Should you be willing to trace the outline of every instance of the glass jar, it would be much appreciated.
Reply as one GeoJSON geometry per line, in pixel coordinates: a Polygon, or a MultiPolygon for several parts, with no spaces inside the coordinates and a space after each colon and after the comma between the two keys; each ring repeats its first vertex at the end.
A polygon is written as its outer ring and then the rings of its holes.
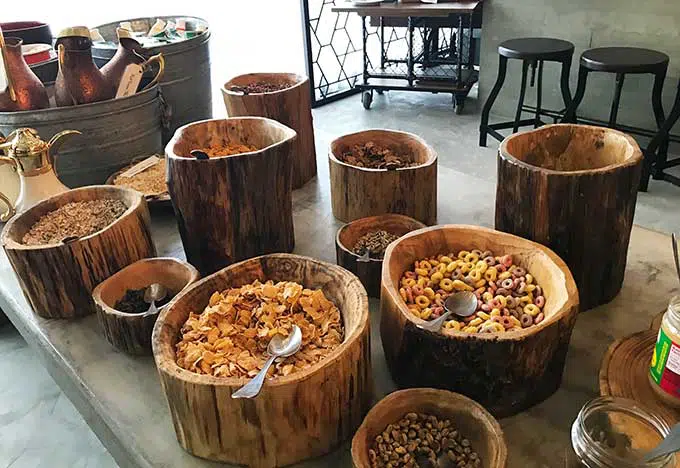
{"type": "Polygon", "coordinates": [[[589,402],[582,408],[572,426],[571,437],[573,452],[567,464],[568,468],[659,468],[673,466],[673,455],[669,455],[647,463],[641,461],[642,456],[657,446],[670,431],[670,427],[663,419],[638,405],[635,401],[617,397],[599,397],[589,402]]]}
{"type": "Polygon", "coordinates": [[[663,317],[650,365],[649,380],[652,387],[658,396],[668,405],[680,408],[680,296],[676,296],[671,299],[667,311],[663,317]]]}

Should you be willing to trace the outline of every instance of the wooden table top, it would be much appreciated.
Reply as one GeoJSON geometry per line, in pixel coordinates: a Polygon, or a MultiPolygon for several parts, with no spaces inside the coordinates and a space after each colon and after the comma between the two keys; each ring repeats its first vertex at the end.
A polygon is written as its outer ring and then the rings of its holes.
{"type": "Polygon", "coordinates": [[[332,8],[332,12],[349,12],[356,13],[362,16],[406,17],[445,17],[451,14],[469,14],[475,11],[482,1],[462,1],[438,3],[434,4],[414,3],[384,3],[379,5],[367,6],[355,5],[348,1],[337,5],[332,8]]]}

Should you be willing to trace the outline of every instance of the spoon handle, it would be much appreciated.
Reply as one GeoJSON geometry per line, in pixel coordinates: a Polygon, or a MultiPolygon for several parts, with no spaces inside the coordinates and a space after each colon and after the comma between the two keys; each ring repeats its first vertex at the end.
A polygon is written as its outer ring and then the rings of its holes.
{"type": "Polygon", "coordinates": [[[447,311],[435,320],[425,323],[427,324],[418,325],[419,328],[426,330],[435,332],[439,332],[443,324],[453,313],[452,311],[447,311]]]}
{"type": "Polygon", "coordinates": [[[271,356],[266,362],[260,372],[251,380],[248,383],[232,394],[232,398],[252,398],[258,395],[263,385],[268,370],[278,356],[271,356]]]}
{"type": "Polygon", "coordinates": [[[677,275],[680,282],[680,262],[678,254],[678,250],[676,237],[674,233],[673,232],[671,236],[672,238],[672,244],[677,275]]]}
{"type": "Polygon", "coordinates": [[[680,450],[680,424],[676,424],[662,442],[644,456],[642,462],[649,462],[655,459],[680,450]]]}

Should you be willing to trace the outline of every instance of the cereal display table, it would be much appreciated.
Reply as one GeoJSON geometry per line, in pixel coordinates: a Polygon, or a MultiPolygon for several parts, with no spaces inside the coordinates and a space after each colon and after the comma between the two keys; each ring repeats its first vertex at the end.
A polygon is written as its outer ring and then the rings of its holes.
{"type": "MultiPolygon", "coordinates": [[[[131,357],[115,350],[102,335],[95,315],[75,321],[43,320],[32,313],[4,254],[0,254],[0,306],[34,350],[39,354],[48,370],[85,418],[121,467],[201,467],[224,466],[193,457],[184,451],[176,440],[169,411],[162,390],[152,357],[131,357]]],[[[581,406],[598,394],[598,373],[603,355],[612,341],[637,331],[647,329],[652,318],[665,308],[677,286],[668,236],[637,227],[633,227],[625,279],[621,292],[612,302],[579,316],[571,340],[563,382],[559,390],[544,402],[516,416],[500,420],[507,442],[509,454],[509,468],[564,467],[564,451],[570,446],[569,429],[581,406]]],[[[294,252],[334,263],[335,234],[340,225],[331,215],[328,182],[316,180],[294,194],[294,219],[299,239],[294,252]]],[[[440,168],[440,198],[449,202],[440,204],[438,218],[441,223],[493,224],[493,184],[446,168],[440,168]],[[474,210],[463,213],[458,206],[475,206],[474,210]]],[[[371,300],[372,362],[376,399],[395,389],[389,378],[379,336],[378,301],[371,300]]],[[[169,210],[152,212],[153,235],[159,254],[184,257],[175,222],[169,210]]],[[[325,457],[295,466],[299,468],[347,468],[351,466],[348,441],[340,450],[325,457]]]]}

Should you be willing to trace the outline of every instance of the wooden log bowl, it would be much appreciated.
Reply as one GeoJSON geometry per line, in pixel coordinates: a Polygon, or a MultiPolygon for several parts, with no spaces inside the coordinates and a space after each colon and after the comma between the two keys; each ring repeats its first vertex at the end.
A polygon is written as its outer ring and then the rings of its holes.
{"type": "Polygon", "coordinates": [[[125,267],[141,259],[155,256],[156,250],[151,238],[149,209],[141,193],[128,189],[104,185],[74,189],[44,200],[31,208],[17,215],[6,225],[1,237],[2,245],[17,276],[24,294],[37,315],[47,318],[73,318],[95,313],[96,309],[92,296],[93,289],[104,280],[125,267]],[[121,200],[128,208],[125,213],[106,228],[93,234],[65,243],[38,245],[26,245],[21,242],[24,236],[41,217],[71,202],[96,200],[103,198],[121,200]]]}
{"type": "Polygon", "coordinates": [[[293,144],[292,179],[292,189],[298,189],[315,177],[317,172],[314,132],[311,108],[311,94],[310,83],[307,77],[291,73],[252,73],[238,76],[226,82],[222,88],[222,93],[227,112],[229,117],[247,116],[257,116],[269,118],[289,127],[297,132],[298,137],[293,144]],[[235,87],[241,88],[257,82],[282,83],[290,84],[287,88],[271,92],[246,94],[231,89],[235,87]]]}
{"type": "Polygon", "coordinates": [[[453,428],[457,430],[470,441],[472,447],[480,457],[483,468],[505,468],[507,461],[507,447],[503,432],[497,420],[483,407],[474,401],[462,395],[450,391],[427,388],[414,388],[394,392],[382,399],[371,409],[353,438],[351,451],[354,468],[371,468],[369,451],[376,437],[383,432],[388,425],[397,422],[410,412],[421,413],[451,420],[453,428]]]}
{"type": "Polygon", "coordinates": [[[423,229],[407,234],[390,245],[385,254],[382,276],[381,309],[381,336],[388,367],[395,382],[401,387],[413,387],[424,386],[451,390],[468,396],[481,404],[497,417],[510,416],[526,409],[550,396],[560,385],[571,334],[578,311],[578,292],[572,276],[566,265],[554,252],[539,244],[508,234],[477,226],[443,225],[423,229]],[[435,255],[464,250],[490,250],[496,255],[511,254],[515,263],[527,269],[543,289],[546,302],[544,307],[545,319],[539,324],[526,329],[498,334],[471,334],[447,330],[446,334],[428,332],[417,327],[425,321],[414,316],[407,308],[398,291],[400,280],[404,272],[410,269],[415,261],[435,255]]]}
{"type": "Polygon", "coordinates": [[[210,274],[232,263],[263,254],[278,252],[291,252],[294,247],[294,234],[292,208],[291,171],[293,143],[297,133],[276,121],[259,117],[243,117],[195,122],[179,128],[166,147],[168,188],[176,216],[181,237],[188,261],[204,275],[210,274]],[[230,143],[246,144],[256,147],[257,151],[229,156],[215,157],[205,160],[197,160],[189,155],[192,150],[230,143]]]}
{"type": "Polygon", "coordinates": [[[360,261],[361,256],[353,252],[353,247],[362,236],[370,232],[384,230],[395,235],[401,236],[412,231],[426,227],[423,223],[406,216],[394,214],[388,214],[358,219],[346,224],[339,229],[336,236],[336,258],[337,264],[357,275],[371,297],[380,297],[380,290],[383,259],[370,258],[366,261],[360,261]]]}
{"type": "Polygon", "coordinates": [[[357,278],[343,268],[306,257],[287,254],[273,254],[250,259],[230,266],[196,283],[178,296],[161,313],[153,332],[153,352],[180,445],[191,454],[208,459],[256,467],[284,466],[328,453],[352,436],[370,407],[372,390],[368,301],[365,290],[357,278]],[[295,281],[309,288],[320,289],[340,310],[344,320],[345,338],[343,344],[314,366],[287,376],[266,381],[261,393],[255,399],[232,399],[231,394],[247,382],[247,378],[221,378],[193,373],[179,367],[175,359],[175,348],[181,328],[191,312],[202,312],[213,292],[250,283],[255,280],[295,281]]]}
{"type": "Polygon", "coordinates": [[[413,218],[427,225],[435,225],[437,214],[437,154],[422,138],[409,133],[390,130],[367,130],[343,136],[333,141],[330,146],[329,161],[332,206],[333,216],[345,223],[361,218],[389,213],[402,214],[413,218]],[[412,154],[419,165],[393,170],[362,168],[342,162],[340,156],[354,146],[363,144],[371,141],[377,145],[388,148],[401,155],[412,154]]]}
{"type": "Polygon", "coordinates": [[[148,288],[152,283],[158,283],[166,287],[170,298],[174,297],[199,279],[200,275],[196,269],[186,262],[173,258],[151,258],[137,261],[105,280],[95,288],[92,295],[96,305],[98,320],[108,341],[116,348],[126,353],[135,355],[152,354],[151,337],[158,313],[149,314],[145,313],[132,314],[119,311],[114,308],[115,304],[124,297],[127,290],[148,288]]]}
{"type": "Polygon", "coordinates": [[[626,134],[607,128],[578,125],[548,125],[536,130],[510,136],[501,143],[498,155],[498,179],[496,199],[495,225],[497,229],[539,242],[553,249],[569,265],[579,289],[582,310],[587,310],[610,301],[619,293],[623,281],[642,165],[642,153],[636,141],[626,134]]]}

